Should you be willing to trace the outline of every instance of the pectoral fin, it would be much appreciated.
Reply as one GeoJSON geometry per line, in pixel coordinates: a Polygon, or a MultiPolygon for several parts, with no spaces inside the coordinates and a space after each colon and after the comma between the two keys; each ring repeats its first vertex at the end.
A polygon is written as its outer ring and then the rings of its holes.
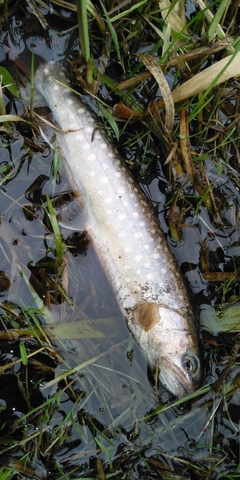
{"type": "Polygon", "coordinates": [[[137,306],[133,313],[134,318],[136,323],[143,329],[147,332],[156,324],[159,322],[159,306],[158,304],[153,302],[151,303],[146,302],[137,306]]]}

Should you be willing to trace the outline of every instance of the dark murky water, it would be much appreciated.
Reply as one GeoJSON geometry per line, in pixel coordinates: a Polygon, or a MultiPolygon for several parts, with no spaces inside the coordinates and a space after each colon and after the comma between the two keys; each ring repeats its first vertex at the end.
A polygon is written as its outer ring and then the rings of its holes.
{"type": "MultiPolygon", "coordinates": [[[[221,393],[207,392],[191,403],[170,407],[175,401],[162,389],[156,393],[151,375],[138,348],[128,332],[108,282],[91,246],[80,234],[63,228],[61,231],[65,245],[73,244],[76,249],[67,248],[65,259],[69,302],[64,300],[54,281],[56,275],[54,238],[46,218],[46,194],[57,204],[71,201],[71,187],[61,164],[55,182],[53,155],[41,137],[34,139],[23,124],[16,123],[13,137],[3,130],[1,134],[0,167],[1,174],[0,207],[1,310],[2,326],[24,327],[39,306],[31,289],[31,284],[42,299],[51,305],[50,315],[58,323],[89,321],[91,326],[103,333],[103,337],[69,340],[53,340],[53,346],[28,338],[26,342],[28,352],[32,353],[27,365],[15,363],[19,358],[19,340],[1,340],[1,365],[11,364],[0,377],[0,396],[3,409],[0,413],[0,466],[14,469],[13,478],[95,478],[103,463],[105,474],[115,473],[115,477],[137,479],[178,478],[190,479],[201,478],[221,479],[236,474],[239,467],[239,390],[238,365],[232,369],[221,393]],[[145,415],[158,408],[161,404],[170,406],[158,415],[145,419],[145,415]],[[27,459],[25,472],[18,462],[25,455],[27,459]],[[65,372],[74,367],[70,375],[65,372]]],[[[220,303],[239,293],[237,281],[220,288],[219,282],[210,282],[202,275],[200,263],[201,247],[206,241],[210,252],[211,271],[230,272],[239,267],[239,174],[220,160],[209,157],[205,164],[209,179],[214,184],[221,220],[218,224],[210,217],[205,207],[201,206],[198,216],[193,213],[197,203],[189,186],[189,209],[184,218],[181,241],[177,245],[168,237],[169,243],[187,280],[197,314],[203,311],[202,320],[206,332],[205,310],[212,312],[215,303],[220,303]]],[[[26,50],[33,51],[47,61],[72,58],[77,50],[77,31],[59,34],[63,26],[65,31],[76,23],[75,13],[62,10],[58,21],[53,14],[45,16],[52,27],[45,35],[27,6],[25,14],[15,5],[8,29],[2,32],[0,55],[1,63],[15,71],[14,58],[26,50]],[[34,33],[28,30],[32,21],[34,33]],[[30,17],[26,21],[26,11],[30,17]]],[[[142,179],[142,187],[152,202],[163,230],[167,234],[169,208],[164,208],[173,193],[168,183],[168,168],[159,160],[142,179]]],[[[205,386],[214,382],[223,370],[231,354],[233,336],[224,334],[219,339],[205,333],[205,386]]],[[[23,115],[22,102],[12,100],[7,93],[4,98],[7,113],[23,115]]],[[[22,93],[24,103],[29,105],[29,86],[23,86],[22,93]]],[[[113,58],[109,63],[109,71],[116,71],[117,61],[113,58]]],[[[162,159],[161,146],[153,145],[152,150],[162,159]]],[[[124,156],[132,159],[133,153],[121,146],[124,156]]],[[[137,166],[142,146],[135,149],[135,161],[137,166]]],[[[42,99],[36,95],[35,106],[43,105],[42,99]]],[[[130,133],[139,127],[130,126],[130,133]]],[[[39,320],[44,322],[45,311],[39,320]]],[[[101,95],[107,93],[102,86],[101,95]]],[[[115,101],[111,96],[108,103],[115,101]]]]}

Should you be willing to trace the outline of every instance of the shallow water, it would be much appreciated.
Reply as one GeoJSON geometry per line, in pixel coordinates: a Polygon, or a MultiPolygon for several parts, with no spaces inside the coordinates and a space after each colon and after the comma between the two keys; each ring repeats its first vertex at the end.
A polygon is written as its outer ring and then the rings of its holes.
{"type": "MultiPolygon", "coordinates": [[[[101,470],[98,461],[102,462],[106,475],[114,471],[116,478],[198,478],[198,470],[206,478],[221,479],[224,475],[235,473],[239,462],[239,411],[238,364],[232,369],[222,392],[215,394],[206,387],[218,378],[230,356],[234,338],[226,334],[220,338],[205,334],[205,394],[183,405],[175,405],[175,399],[161,387],[157,390],[140,351],[129,333],[119,310],[110,286],[91,246],[86,240],[64,228],[60,231],[66,244],[69,236],[77,247],[74,251],[68,248],[65,257],[64,280],[59,281],[68,292],[69,302],[65,301],[56,284],[55,243],[45,212],[46,194],[61,205],[63,196],[68,200],[71,187],[61,165],[58,170],[57,181],[53,181],[53,154],[40,136],[36,139],[21,133],[20,124],[15,125],[16,138],[1,132],[1,168],[8,166],[1,176],[1,272],[1,305],[2,325],[24,327],[38,306],[28,280],[41,299],[49,305],[49,318],[40,317],[40,321],[48,323],[50,316],[59,324],[90,320],[95,329],[103,333],[97,339],[85,338],[53,339],[51,346],[29,337],[25,342],[29,353],[33,354],[27,365],[14,363],[19,357],[19,339],[12,341],[1,339],[1,365],[11,364],[0,378],[2,411],[0,415],[1,438],[0,451],[0,464],[21,474],[21,478],[94,478],[101,470]],[[21,471],[17,461],[29,452],[27,463],[28,471],[21,471]],[[165,406],[164,412],[145,418],[149,413],[158,409],[161,404],[165,406]],[[69,374],[65,373],[72,368],[76,369],[69,374]],[[12,324],[14,312],[16,325],[12,324]],[[31,141],[31,146],[23,138],[31,141]]],[[[168,236],[168,241],[186,279],[197,315],[207,306],[213,310],[214,303],[221,303],[224,294],[218,283],[207,281],[202,274],[200,263],[201,245],[207,241],[213,271],[233,271],[234,266],[239,266],[239,255],[236,250],[239,246],[239,174],[210,156],[206,163],[209,178],[215,185],[215,194],[221,208],[221,221],[217,224],[204,207],[195,215],[197,200],[193,199],[191,187],[186,187],[189,197],[189,209],[184,219],[181,241],[176,245],[168,236]]],[[[11,57],[29,48],[48,61],[65,59],[66,53],[71,57],[77,49],[74,34],[59,35],[50,31],[50,44],[43,36],[29,33],[21,12],[17,10],[5,35],[1,49],[1,62],[6,60],[6,46],[11,44],[11,57]]],[[[162,165],[163,149],[154,145],[158,152],[158,161],[141,180],[142,188],[152,202],[164,233],[168,234],[168,208],[164,207],[174,192],[168,181],[168,168],[162,165]]],[[[21,102],[13,102],[5,95],[7,113],[23,113],[21,102]]],[[[238,293],[238,287],[235,283],[224,290],[226,298],[238,293]]],[[[121,146],[124,155],[132,160],[133,152],[121,146]]],[[[140,142],[140,147],[135,149],[137,165],[143,147],[140,142]]],[[[28,89],[23,88],[24,101],[28,104],[28,89]]],[[[36,95],[35,105],[42,104],[42,100],[36,95]]],[[[204,332],[208,326],[203,314],[204,332]]],[[[130,133],[137,127],[130,126],[130,133]]],[[[71,13],[69,21],[75,18],[71,13]]],[[[111,65],[114,71],[114,58],[111,65]]]]}

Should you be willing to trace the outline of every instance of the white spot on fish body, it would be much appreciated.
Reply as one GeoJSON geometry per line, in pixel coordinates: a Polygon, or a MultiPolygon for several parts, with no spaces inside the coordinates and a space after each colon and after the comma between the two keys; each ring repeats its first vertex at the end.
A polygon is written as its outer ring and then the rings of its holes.
{"type": "Polygon", "coordinates": [[[108,182],[108,178],[107,177],[103,177],[100,179],[100,183],[103,184],[109,183],[108,182]]]}
{"type": "Polygon", "coordinates": [[[114,176],[117,178],[120,178],[121,177],[121,173],[119,172],[115,172],[114,176]]]}
{"type": "Polygon", "coordinates": [[[126,214],[121,213],[123,214],[118,215],[118,219],[122,221],[126,219],[126,214]]]}
{"type": "Polygon", "coordinates": [[[78,113],[82,115],[87,111],[82,107],[81,106],[78,110],[78,113]]]}
{"type": "Polygon", "coordinates": [[[123,201],[124,208],[125,206],[126,208],[129,204],[129,202],[125,201],[123,201]]]}
{"type": "Polygon", "coordinates": [[[150,273],[146,275],[146,280],[153,280],[154,276],[152,273],[150,273]]]}
{"type": "Polygon", "coordinates": [[[121,231],[121,232],[118,233],[118,237],[121,238],[127,237],[126,236],[126,232],[121,231]]]}
{"type": "Polygon", "coordinates": [[[140,262],[142,259],[142,255],[140,254],[136,254],[138,255],[134,255],[136,256],[134,257],[137,262],[140,262]]]}
{"type": "Polygon", "coordinates": [[[55,91],[58,91],[59,89],[59,87],[56,83],[53,87],[54,92],[55,91]]]}
{"type": "Polygon", "coordinates": [[[82,132],[78,132],[77,135],[77,140],[79,141],[83,141],[84,139],[85,138],[83,133],[82,132]]]}
{"type": "Polygon", "coordinates": [[[99,147],[102,149],[102,150],[107,148],[107,144],[103,142],[102,142],[99,147]]]}
{"type": "Polygon", "coordinates": [[[160,254],[158,253],[154,253],[152,257],[152,258],[157,259],[161,258],[160,257],[160,254]]]}
{"type": "Polygon", "coordinates": [[[86,133],[88,133],[92,134],[93,130],[92,126],[89,126],[85,128],[86,133]]]}
{"type": "Polygon", "coordinates": [[[94,140],[97,139],[95,140],[100,140],[102,137],[99,131],[96,131],[94,134],[94,140]]]}
{"type": "Polygon", "coordinates": [[[67,102],[69,105],[73,105],[73,103],[74,103],[72,98],[68,97],[70,98],[67,98],[67,102]]]}
{"type": "Polygon", "coordinates": [[[81,149],[85,151],[85,152],[90,149],[89,148],[88,144],[84,141],[82,141],[84,139],[80,140],[81,142],[82,140],[81,147],[81,149]]]}
{"type": "Polygon", "coordinates": [[[123,188],[119,188],[118,191],[119,194],[122,195],[125,193],[125,189],[123,188]]]}
{"type": "Polygon", "coordinates": [[[139,217],[139,213],[137,212],[133,212],[132,215],[134,218],[138,218],[139,217]]]}
{"type": "Polygon", "coordinates": [[[112,204],[113,202],[113,201],[112,197],[108,197],[105,199],[105,203],[108,204],[112,204]]]}
{"type": "Polygon", "coordinates": [[[142,227],[146,226],[145,225],[145,222],[141,221],[140,223],[139,221],[139,226],[142,227]]]}
{"type": "Polygon", "coordinates": [[[88,156],[88,160],[91,161],[95,161],[96,157],[97,156],[93,153],[90,153],[88,156]]]}

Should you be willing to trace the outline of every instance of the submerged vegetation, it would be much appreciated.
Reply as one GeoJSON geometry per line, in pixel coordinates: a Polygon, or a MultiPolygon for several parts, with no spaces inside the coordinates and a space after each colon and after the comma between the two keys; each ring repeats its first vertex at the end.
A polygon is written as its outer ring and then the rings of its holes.
{"type": "Polygon", "coordinates": [[[240,167],[239,82],[240,68],[239,1],[117,1],[108,0],[69,2],[60,0],[19,2],[5,0],[1,5],[1,57],[0,134],[1,138],[0,185],[1,204],[0,339],[0,478],[12,480],[34,478],[65,479],[200,479],[239,479],[240,466],[239,447],[239,314],[240,296],[239,287],[240,245],[239,241],[240,167]],[[67,63],[75,91],[84,93],[93,110],[100,110],[107,131],[116,143],[133,174],[150,200],[186,279],[201,324],[205,353],[205,382],[201,390],[179,402],[170,396],[147,371],[145,362],[127,331],[111,290],[92,249],[85,227],[85,214],[81,199],[69,184],[58,149],[53,153],[46,140],[54,145],[54,129],[38,93],[34,91],[34,67],[40,58],[67,63]],[[74,226],[73,230],[66,229],[69,218],[74,226]]]}

